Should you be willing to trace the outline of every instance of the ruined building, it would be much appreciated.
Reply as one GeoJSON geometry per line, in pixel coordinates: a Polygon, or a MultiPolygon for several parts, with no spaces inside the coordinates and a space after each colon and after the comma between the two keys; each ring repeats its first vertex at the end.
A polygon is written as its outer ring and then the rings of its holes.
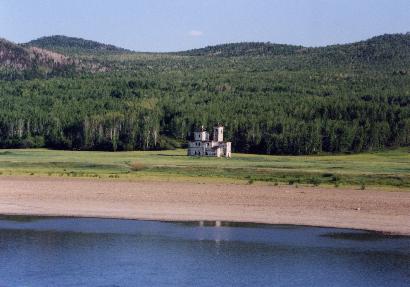
{"type": "Polygon", "coordinates": [[[194,132],[194,140],[188,142],[188,156],[203,156],[220,157],[224,157],[231,158],[231,142],[223,142],[223,132],[224,128],[222,125],[218,125],[213,128],[213,136],[211,141],[209,133],[205,130],[203,126],[198,130],[194,132]]]}

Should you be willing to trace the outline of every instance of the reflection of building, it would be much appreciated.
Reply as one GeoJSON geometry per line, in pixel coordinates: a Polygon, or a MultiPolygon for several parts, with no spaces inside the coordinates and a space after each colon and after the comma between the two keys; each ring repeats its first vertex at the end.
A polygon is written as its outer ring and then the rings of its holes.
{"type": "Polygon", "coordinates": [[[209,137],[209,133],[202,126],[200,130],[194,132],[194,140],[189,142],[188,143],[188,156],[209,156],[220,157],[224,156],[227,157],[231,157],[231,142],[223,142],[223,129],[224,129],[222,125],[218,125],[213,128],[213,137],[211,141],[209,137]]]}

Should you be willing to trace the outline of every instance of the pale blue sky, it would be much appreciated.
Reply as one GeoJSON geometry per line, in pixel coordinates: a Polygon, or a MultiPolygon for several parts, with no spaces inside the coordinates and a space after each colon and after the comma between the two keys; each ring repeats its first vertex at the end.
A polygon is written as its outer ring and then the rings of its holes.
{"type": "Polygon", "coordinates": [[[0,0],[0,37],[16,42],[24,42],[43,36],[59,34],[80,37],[112,44],[139,51],[172,51],[188,49],[223,43],[246,41],[269,41],[275,43],[298,44],[309,46],[319,46],[331,44],[353,42],[386,33],[402,33],[410,31],[410,0],[193,0],[0,0]]]}

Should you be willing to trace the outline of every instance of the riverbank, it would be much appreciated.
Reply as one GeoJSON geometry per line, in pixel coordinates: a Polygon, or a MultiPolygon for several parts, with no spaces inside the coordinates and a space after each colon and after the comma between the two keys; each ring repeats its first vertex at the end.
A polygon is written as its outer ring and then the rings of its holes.
{"type": "Polygon", "coordinates": [[[0,214],[16,215],[64,216],[183,221],[199,221],[203,220],[216,221],[249,222],[273,224],[291,224],[371,230],[395,234],[410,235],[410,192],[401,191],[361,190],[349,188],[339,189],[335,188],[262,185],[244,185],[217,183],[167,182],[110,180],[102,179],[81,179],[73,178],[0,176],[0,214]]]}
{"type": "Polygon", "coordinates": [[[65,178],[88,178],[154,181],[162,181],[175,180],[196,183],[200,182],[213,183],[232,183],[239,184],[254,183],[292,185],[299,185],[363,188],[369,189],[382,187],[388,189],[396,188],[410,190],[410,148],[402,148],[393,150],[380,151],[372,153],[296,156],[241,154],[235,153],[231,159],[203,157],[188,157],[185,150],[115,152],[71,151],[36,149],[9,149],[0,151],[0,175],[13,176],[41,176],[65,178]]]}

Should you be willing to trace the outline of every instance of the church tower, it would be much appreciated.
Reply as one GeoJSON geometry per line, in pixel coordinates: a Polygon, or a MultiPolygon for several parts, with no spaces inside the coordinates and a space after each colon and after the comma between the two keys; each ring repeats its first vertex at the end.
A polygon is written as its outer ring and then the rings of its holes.
{"type": "Polygon", "coordinates": [[[214,127],[213,132],[213,141],[219,142],[223,142],[223,129],[224,129],[222,125],[218,124],[218,125],[214,127]]]}

